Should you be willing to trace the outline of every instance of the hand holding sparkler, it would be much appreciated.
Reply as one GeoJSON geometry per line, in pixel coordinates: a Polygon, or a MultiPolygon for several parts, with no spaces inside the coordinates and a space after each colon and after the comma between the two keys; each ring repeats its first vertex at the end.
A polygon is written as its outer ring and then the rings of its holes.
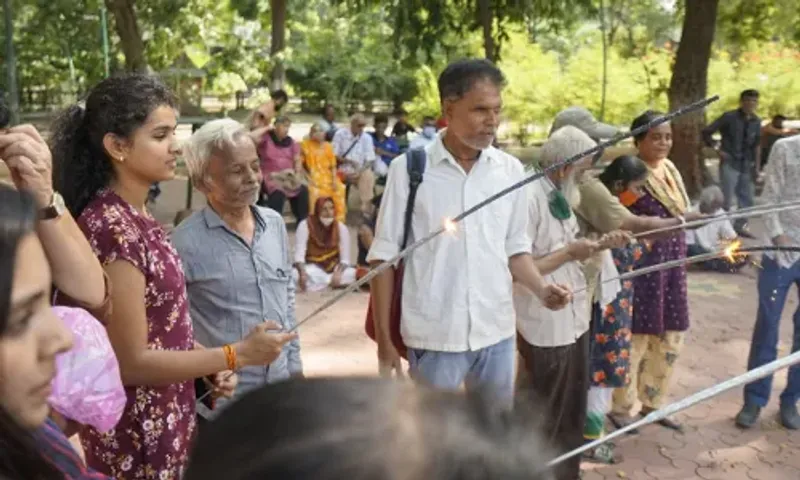
{"type": "Polygon", "coordinates": [[[623,248],[628,245],[635,239],[631,232],[620,230],[615,230],[602,236],[598,242],[602,250],[603,249],[623,248]]]}

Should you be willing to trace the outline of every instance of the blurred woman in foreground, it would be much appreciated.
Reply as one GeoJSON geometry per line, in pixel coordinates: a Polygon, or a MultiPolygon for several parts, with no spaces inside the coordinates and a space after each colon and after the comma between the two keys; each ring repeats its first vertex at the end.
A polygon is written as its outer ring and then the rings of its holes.
{"type": "Polygon", "coordinates": [[[438,391],[402,382],[373,378],[328,379],[317,378],[270,385],[250,393],[227,409],[201,433],[184,480],[207,480],[223,478],[230,480],[270,479],[321,480],[345,479],[464,480],[502,479],[550,480],[552,476],[546,470],[547,450],[531,425],[481,395],[438,391]]]}

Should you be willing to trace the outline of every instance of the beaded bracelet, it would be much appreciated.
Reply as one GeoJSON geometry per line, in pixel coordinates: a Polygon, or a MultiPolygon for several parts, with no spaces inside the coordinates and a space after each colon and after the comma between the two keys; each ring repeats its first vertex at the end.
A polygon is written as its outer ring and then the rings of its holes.
{"type": "Polygon", "coordinates": [[[231,345],[227,344],[222,347],[226,357],[227,366],[228,370],[233,371],[237,370],[237,362],[236,353],[234,349],[231,345]]]}

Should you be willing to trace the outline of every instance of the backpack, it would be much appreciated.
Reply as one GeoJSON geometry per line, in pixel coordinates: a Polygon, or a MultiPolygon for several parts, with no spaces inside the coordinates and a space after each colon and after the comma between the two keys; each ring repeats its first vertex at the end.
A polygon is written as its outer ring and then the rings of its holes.
{"type": "MultiPolygon", "coordinates": [[[[413,214],[413,209],[418,189],[423,180],[426,163],[426,151],[422,148],[415,148],[407,152],[407,168],[409,179],[409,192],[404,215],[404,224],[402,240],[400,247],[401,251],[406,248],[411,234],[411,225],[413,214]]],[[[402,259],[394,269],[394,287],[391,301],[389,325],[392,342],[400,355],[405,358],[407,357],[407,349],[402,339],[400,328],[402,297],[402,286],[404,270],[404,265],[402,259]]],[[[372,308],[372,302],[370,297],[365,324],[365,330],[369,338],[376,341],[375,327],[372,308]]]]}

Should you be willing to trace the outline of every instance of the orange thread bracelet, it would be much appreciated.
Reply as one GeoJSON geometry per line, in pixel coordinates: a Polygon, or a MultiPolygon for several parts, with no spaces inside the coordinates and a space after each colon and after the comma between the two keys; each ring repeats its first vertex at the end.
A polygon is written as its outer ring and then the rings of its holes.
{"type": "Polygon", "coordinates": [[[233,371],[237,370],[237,362],[236,353],[234,349],[231,345],[227,344],[222,347],[226,357],[226,361],[228,370],[233,371]]]}

